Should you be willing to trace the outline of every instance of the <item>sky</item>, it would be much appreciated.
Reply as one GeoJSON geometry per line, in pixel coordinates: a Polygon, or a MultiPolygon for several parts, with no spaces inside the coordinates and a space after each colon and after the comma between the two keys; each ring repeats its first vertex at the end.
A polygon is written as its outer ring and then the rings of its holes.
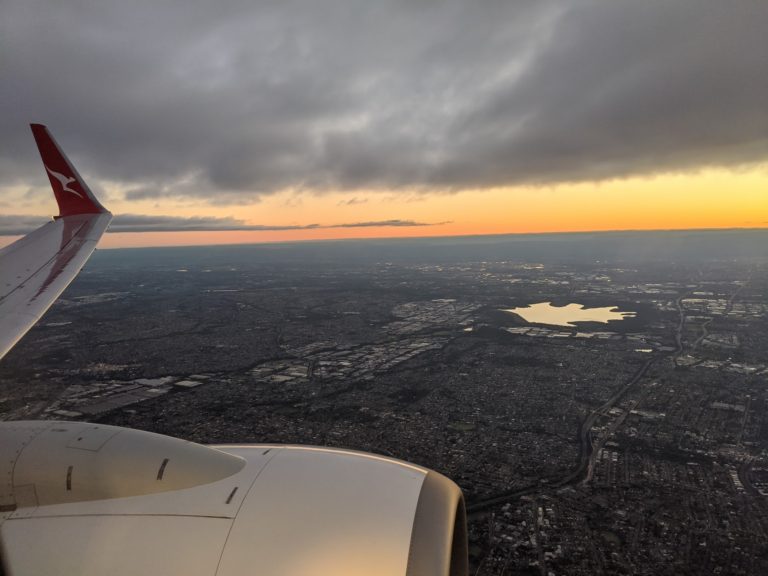
{"type": "Polygon", "coordinates": [[[768,227],[768,4],[762,0],[610,0],[375,0],[220,0],[216,2],[181,0],[90,1],[2,0],[0,18],[0,245],[8,243],[57,212],[28,124],[45,123],[115,219],[103,247],[278,241],[304,239],[641,229],[768,227]]]}

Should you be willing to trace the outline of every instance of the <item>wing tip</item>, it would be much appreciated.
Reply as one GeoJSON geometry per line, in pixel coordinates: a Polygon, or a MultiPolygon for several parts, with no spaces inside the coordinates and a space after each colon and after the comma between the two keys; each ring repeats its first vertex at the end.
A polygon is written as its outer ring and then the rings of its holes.
{"type": "Polygon", "coordinates": [[[30,127],[36,139],[41,135],[48,132],[47,126],[43,124],[37,123],[30,123],[30,127]]]}
{"type": "Polygon", "coordinates": [[[108,213],[96,198],[53,137],[46,125],[38,123],[29,123],[59,207],[59,217],[78,214],[108,213]]]}

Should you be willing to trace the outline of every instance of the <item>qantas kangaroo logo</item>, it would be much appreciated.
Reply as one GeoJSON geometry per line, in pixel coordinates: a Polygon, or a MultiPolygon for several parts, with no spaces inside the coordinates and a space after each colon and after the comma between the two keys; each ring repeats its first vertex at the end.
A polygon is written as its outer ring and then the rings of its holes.
{"type": "Polygon", "coordinates": [[[69,187],[69,183],[75,182],[76,178],[66,176],[60,173],[56,172],[45,166],[46,170],[50,175],[58,180],[62,186],[63,191],[71,193],[79,197],[84,199],[84,197],[78,192],[69,187]]]}

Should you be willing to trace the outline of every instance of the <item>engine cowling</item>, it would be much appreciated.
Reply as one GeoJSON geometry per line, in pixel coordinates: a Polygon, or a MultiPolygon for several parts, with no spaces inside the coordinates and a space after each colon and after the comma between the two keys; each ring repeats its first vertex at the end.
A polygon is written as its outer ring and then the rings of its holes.
{"type": "Polygon", "coordinates": [[[8,574],[95,574],[176,573],[188,575],[293,574],[325,576],[329,574],[460,576],[467,574],[466,524],[462,494],[457,486],[439,473],[401,461],[361,452],[305,446],[265,445],[203,446],[160,435],[116,427],[70,422],[0,423],[0,456],[3,460],[4,487],[0,520],[0,547],[8,574]]]}
{"type": "Polygon", "coordinates": [[[127,497],[183,489],[213,482],[232,475],[244,467],[245,461],[241,458],[176,438],[125,428],[76,422],[34,421],[0,422],[0,478],[4,479],[0,493],[0,505],[6,508],[43,506],[73,502],[127,497]]]}

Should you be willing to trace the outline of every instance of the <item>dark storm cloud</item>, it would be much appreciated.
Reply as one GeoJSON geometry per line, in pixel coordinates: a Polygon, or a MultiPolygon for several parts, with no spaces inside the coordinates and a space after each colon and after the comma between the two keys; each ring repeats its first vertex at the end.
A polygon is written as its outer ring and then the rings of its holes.
{"type": "Polygon", "coordinates": [[[128,197],[199,196],[221,203],[245,201],[286,188],[309,191],[407,188],[435,192],[518,184],[596,180],[712,166],[735,167],[768,159],[768,79],[764,61],[768,50],[768,5],[760,1],[677,0],[569,1],[397,1],[314,0],[191,2],[176,0],[98,3],[9,0],[0,5],[0,44],[3,84],[0,94],[0,170],[4,184],[43,182],[26,122],[46,122],[85,174],[128,186],[128,197]]]}
{"type": "MultiPolygon", "coordinates": [[[[206,231],[276,231],[345,228],[391,227],[419,227],[443,225],[448,222],[428,223],[397,219],[324,225],[317,224],[299,225],[252,225],[232,217],[182,217],[126,214],[115,216],[107,232],[173,232],[206,231]]],[[[45,223],[46,218],[37,216],[13,215],[0,215],[0,236],[12,236],[26,234],[45,223]]]]}

